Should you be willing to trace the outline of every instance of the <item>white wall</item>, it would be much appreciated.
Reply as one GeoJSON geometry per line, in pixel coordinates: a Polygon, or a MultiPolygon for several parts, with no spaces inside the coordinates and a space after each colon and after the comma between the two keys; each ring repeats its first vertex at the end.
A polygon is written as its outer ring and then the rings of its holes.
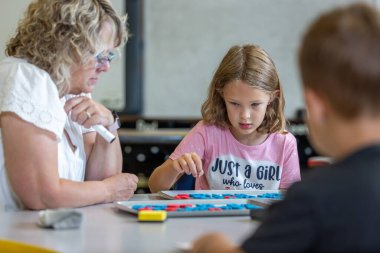
{"type": "MultiPolygon", "coordinates": [[[[259,44],[271,55],[275,62],[285,91],[286,105],[286,115],[291,118],[297,108],[303,107],[303,102],[296,63],[296,53],[300,38],[305,28],[312,19],[322,11],[335,5],[356,0],[321,0],[315,1],[305,0],[240,0],[144,0],[145,23],[144,90],[144,116],[151,117],[168,117],[173,118],[200,117],[200,107],[206,96],[208,85],[217,66],[229,47],[233,44],[252,43],[259,44]]],[[[124,105],[124,60],[121,59],[113,64],[110,72],[102,76],[95,90],[93,97],[108,106],[117,109],[122,109],[124,105]]],[[[13,34],[17,22],[30,0],[3,1],[0,11],[0,58],[4,57],[4,50],[7,39],[13,34]]],[[[124,0],[112,0],[113,4],[120,14],[124,12],[124,0]]],[[[380,7],[380,0],[367,0],[380,7]]]]}
{"type": "Polygon", "coordinates": [[[145,52],[144,101],[145,115],[152,117],[200,117],[200,107],[206,97],[209,83],[217,66],[229,48],[235,44],[255,43],[259,45],[266,50],[273,59],[279,72],[280,79],[284,88],[286,104],[285,113],[287,117],[293,117],[297,108],[303,108],[303,101],[297,67],[297,49],[302,35],[307,25],[322,11],[339,4],[351,2],[355,0],[264,0],[145,0],[145,52]]]}
{"type": "Polygon", "coordinates": [[[7,1],[7,3],[2,2],[2,6],[0,9],[0,57],[1,59],[5,56],[4,52],[6,43],[10,37],[14,34],[18,20],[21,18],[26,7],[29,4],[30,0],[19,0],[15,1],[7,1]]]}
{"type": "MultiPolygon", "coordinates": [[[[94,99],[102,103],[108,107],[113,109],[120,110],[124,109],[125,94],[124,96],[125,90],[124,91],[125,83],[125,75],[124,77],[125,69],[125,54],[124,49],[121,52],[121,57],[117,60],[113,61],[111,67],[110,71],[102,75],[100,78],[98,85],[94,91],[93,96],[94,99]]],[[[124,15],[125,11],[124,0],[111,0],[112,4],[115,9],[120,15],[124,15]]]]}

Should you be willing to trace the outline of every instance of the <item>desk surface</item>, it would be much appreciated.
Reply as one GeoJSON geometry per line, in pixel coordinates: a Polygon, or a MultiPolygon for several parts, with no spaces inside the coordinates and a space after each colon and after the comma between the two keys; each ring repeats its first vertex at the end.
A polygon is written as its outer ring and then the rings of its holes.
{"type": "MultiPolygon", "coordinates": [[[[178,243],[190,242],[204,233],[218,231],[224,233],[235,242],[239,243],[253,231],[259,223],[251,220],[248,216],[224,217],[203,217],[181,218],[171,218],[162,223],[144,223],[138,222],[136,216],[130,214],[116,209],[113,204],[105,204],[91,206],[78,209],[84,214],[84,220],[80,228],[75,230],[52,230],[39,228],[36,224],[38,217],[38,211],[4,212],[0,212],[0,239],[8,239],[38,245],[56,250],[62,252],[170,252],[181,252],[177,247],[178,243]]],[[[150,194],[136,194],[130,201],[152,200],[159,199],[158,195],[150,194]]]]}

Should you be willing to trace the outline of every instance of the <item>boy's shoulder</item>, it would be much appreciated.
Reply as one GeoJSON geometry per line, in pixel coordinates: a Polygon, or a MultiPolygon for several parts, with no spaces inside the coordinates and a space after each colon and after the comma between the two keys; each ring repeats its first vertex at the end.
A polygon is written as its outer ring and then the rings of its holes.
{"type": "Polygon", "coordinates": [[[333,161],[331,164],[320,167],[314,167],[303,174],[302,182],[312,188],[321,190],[321,187],[330,190],[336,190],[337,186],[346,188],[347,193],[351,188],[356,190],[360,189],[364,189],[367,187],[372,188],[371,184],[373,183],[377,185],[377,181],[371,179],[380,177],[380,170],[377,168],[380,163],[380,145],[373,145],[354,151],[349,155],[337,161],[333,161]],[[361,187],[352,187],[358,183],[359,177],[361,182],[367,182],[359,185],[361,187]]]}

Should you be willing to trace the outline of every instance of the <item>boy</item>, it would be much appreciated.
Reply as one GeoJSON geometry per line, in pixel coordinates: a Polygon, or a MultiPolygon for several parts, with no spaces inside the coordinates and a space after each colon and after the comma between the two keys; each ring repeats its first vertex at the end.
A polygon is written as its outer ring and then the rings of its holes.
{"type": "Polygon", "coordinates": [[[363,3],[356,3],[345,7],[336,9],[323,15],[311,25],[302,42],[299,57],[299,61],[308,116],[308,123],[311,141],[313,145],[319,153],[333,158],[335,163],[323,169],[315,170],[300,182],[293,185],[288,191],[284,201],[274,204],[269,208],[265,219],[256,232],[239,247],[233,245],[221,234],[206,235],[194,242],[193,252],[323,252],[380,251],[380,241],[378,235],[380,224],[380,60],[380,13],[373,7],[363,3]]]}

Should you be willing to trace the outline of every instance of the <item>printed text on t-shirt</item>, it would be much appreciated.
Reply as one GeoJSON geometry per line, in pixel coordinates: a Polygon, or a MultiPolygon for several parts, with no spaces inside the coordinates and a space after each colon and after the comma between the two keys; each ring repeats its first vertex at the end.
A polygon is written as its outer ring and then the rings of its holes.
{"type": "Polygon", "coordinates": [[[280,181],[281,177],[281,167],[273,162],[263,161],[248,161],[240,158],[232,157],[228,157],[231,159],[224,159],[219,157],[218,156],[210,167],[210,174],[213,179],[216,179],[223,185],[225,189],[229,189],[231,187],[237,189],[241,188],[244,189],[259,189],[261,190],[269,186],[278,185],[280,181]]]}

